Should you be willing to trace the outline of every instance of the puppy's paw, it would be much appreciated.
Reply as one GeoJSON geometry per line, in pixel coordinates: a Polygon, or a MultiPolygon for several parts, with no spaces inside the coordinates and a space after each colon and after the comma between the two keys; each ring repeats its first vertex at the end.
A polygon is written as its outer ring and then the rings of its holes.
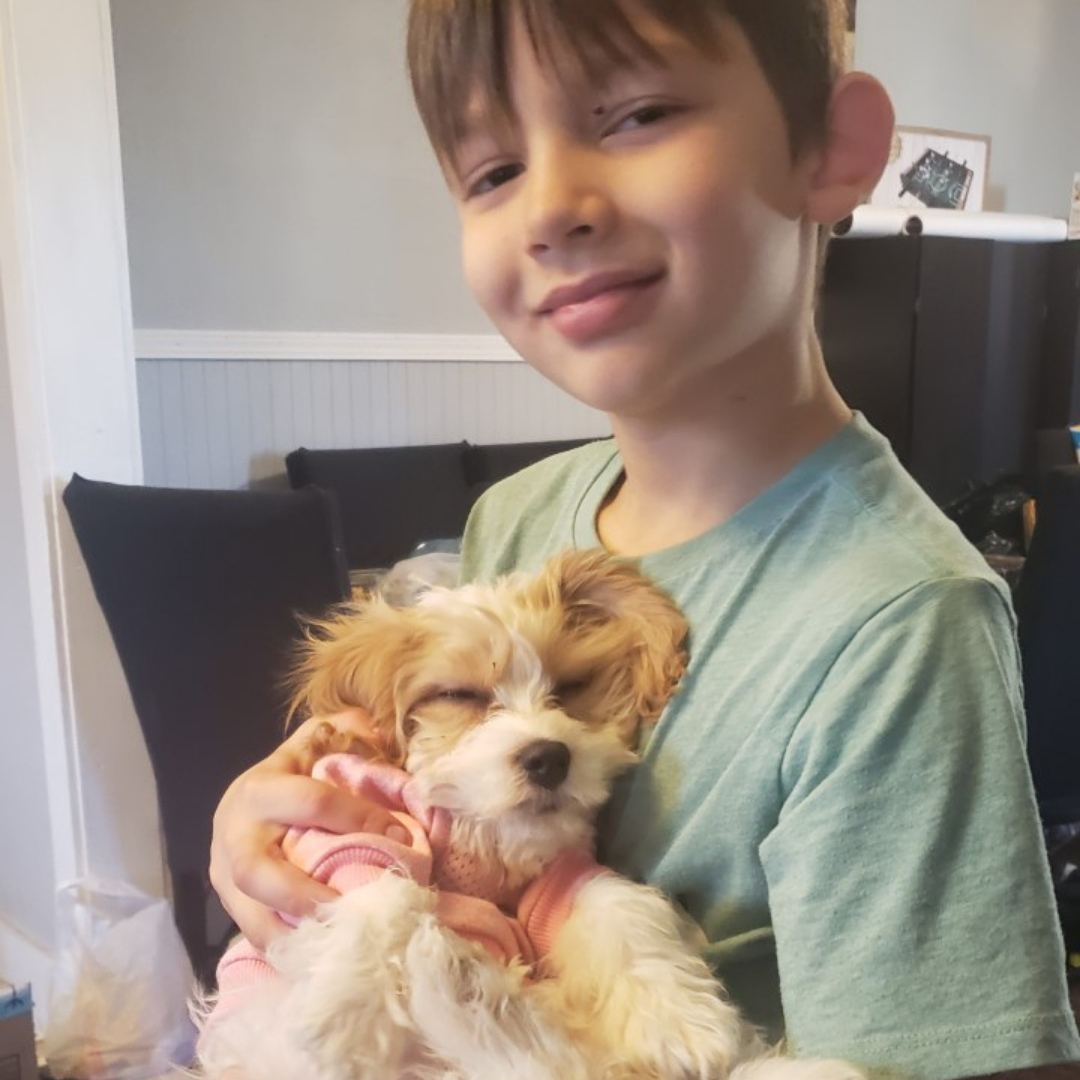
{"type": "Polygon", "coordinates": [[[538,989],[570,1022],[602,1063],[600,1073],[610,1080],[639,1077],[673,1080],[725,1077],[738,1060],[757,1049],[753,1030],[744,1022],[684,933],[684,923],[661,893],[608,874],[585,884],[576,899],[575,905],[546,962],[554,977],[538,989]]]}
{"type": "Polygon", "coordinates": [[[430,891],[392,873],[320,908],[315,917],[303,921],[296,930],[272,945],[268,957],[290,984],[291,1028],[298,1043],[304,1047],[317,1067],[317,1075],[328,1077],[346,1076],[353,1080],[379,1080],[397,1073],[413,1041],[406,1002],[404,959],[411,935],[435,903],[430,891]]]}
{"type": "Polygon", "coordinates": [[[606,1075],[612,1079],[626,1077],[648,1077],[660,1080],[702,1080],[727,1077],[753,1038],[735,1010],[711,993],[693,991],[673,980],[659,979],[650,985],[634,979],[621,1000],[610,1002],[603,1015],[604,1040],[608,1048],[606,1075]]]}
{"type": "Polygon", "coordinates": [[[817,1059],[796,1059],[784,1057],[778,1054],[770,1054],[740,1063],[732,1072],[729,1080],[866,1080],[865,1074],[853,1064],[839,1060],[817,1059]]]}
{"type": "Polygon", "coordinates": [[[483,948],[458,936],[431,919],[410,941],[406,961],[409,1000],[415,1028],[430,1052],[453,1072],[477,1080],[590,1080],[585,1062],[563,1028],[552,1022],[529,992],[528,969],[520,963],[504,964],[490,957],[483,948]]]}

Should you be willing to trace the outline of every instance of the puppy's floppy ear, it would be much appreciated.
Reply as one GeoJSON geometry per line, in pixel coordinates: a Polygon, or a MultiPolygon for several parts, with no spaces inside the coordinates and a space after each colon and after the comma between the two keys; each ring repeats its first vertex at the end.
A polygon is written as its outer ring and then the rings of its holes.
{"type": "Polygon", "coordinates": [[[399,713],[399,676],[405,662],[422,646],[423,630],[410,610],[394,608],[377,597],[352,600],[338,607],[328,618],[311,621],[306,627],[300,657],[290,680],[293,691],[289,715],[328,715],[357,706],[369,712],[379,744],[376,749],[393,763],[401,764],[405,757],[405,740],[399,713]]]}
{"type": "Polygon", "coordinates": [[[685,671],[688,624],[674,602],[631,563],[596,549],[564,552],[548,561],[541,574],[541,587],[563,608],[565,632],[579,639],[582,650],[590,652],[590,640],[602,640],[611,651],[614,676],[610,707],[627,715],[614,718],[622,724],[649,723],[658,717],[685,671]]]}

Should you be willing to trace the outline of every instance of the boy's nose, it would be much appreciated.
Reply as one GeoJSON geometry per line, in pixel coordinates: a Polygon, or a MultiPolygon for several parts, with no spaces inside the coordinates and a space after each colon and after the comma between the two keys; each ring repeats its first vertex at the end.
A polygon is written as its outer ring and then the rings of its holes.
{"type": "Polygon", "coordinates": [[[588,162],[564,155],[547,161],[531,163],[527,171],[528,199],[527,241],[529,252],[535,256],[569,244],[576,244],[600,238],[610,229],[614,216],[614,205],[595,167],[590,168],[588,162]]]}

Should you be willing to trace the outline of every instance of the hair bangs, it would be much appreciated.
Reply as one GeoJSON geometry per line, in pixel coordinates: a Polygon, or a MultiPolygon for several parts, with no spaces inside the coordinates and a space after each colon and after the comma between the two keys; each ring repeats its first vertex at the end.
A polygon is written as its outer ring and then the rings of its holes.
{"type": "MultiPolygon", "coordinates": [[[[512,123],[514,113],[509,68],[509,34],[513,19],[519,18],[538,62],[563,83],[582,82],[597,85],[614,69],[641,62],[659,62],[661,57],[628,16],[622,0],[413,0],[410,11],[407,40],[409,70],[414,96],[430,140],[440,159],[454,163],[456,150],[478,119],[486,126],[512,123]]],[[[696,0],[644,0],[639,7],[684,35],[693,45],[708,50],[717,46],[716,24],[696,0]]]]}

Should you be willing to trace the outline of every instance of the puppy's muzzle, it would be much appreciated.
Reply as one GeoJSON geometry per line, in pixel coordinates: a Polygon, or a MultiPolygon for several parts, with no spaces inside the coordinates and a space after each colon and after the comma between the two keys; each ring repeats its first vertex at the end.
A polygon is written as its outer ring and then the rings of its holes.
{"type": "Polygon", "coordinates": [[[530,783],[552,792],[561,785],[568,775],[571,756],[570,751],[565,743],[553,740],[536,740],[523,747],[516,756],[516,762],[530,783]]]}

